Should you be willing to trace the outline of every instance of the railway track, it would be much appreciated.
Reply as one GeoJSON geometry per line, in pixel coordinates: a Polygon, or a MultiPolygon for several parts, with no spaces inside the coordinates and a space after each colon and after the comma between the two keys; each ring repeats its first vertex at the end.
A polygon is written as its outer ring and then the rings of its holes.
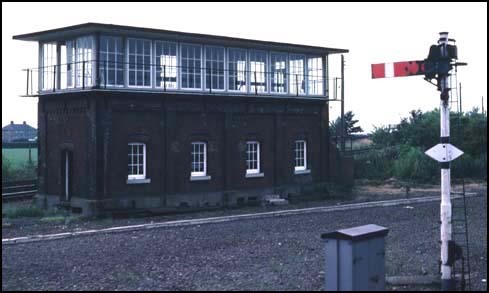
{"type": "Polygon", "coordinates": [[[2,185],[2,203],[6,202],[23,200],[30,199],[38,192],[37,185],[37,180],[25,180],[21,181],[3,182],[2,185]]]}

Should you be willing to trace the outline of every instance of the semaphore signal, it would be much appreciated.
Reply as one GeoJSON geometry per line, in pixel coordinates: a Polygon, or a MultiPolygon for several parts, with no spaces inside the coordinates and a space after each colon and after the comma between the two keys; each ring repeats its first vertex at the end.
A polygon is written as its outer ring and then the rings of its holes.
{"type": "Polygon", "coordinates": [[[404,77],[408,76],[421,75],[425,76],[425,80],[435,85],[440,93],[440,143],[425,152],[430,157],[440,162],[441,170],[441,202],[440,211],[441,227],[440,231],[441,247],[441,281],[443,291],[453,290],[456,284],[452,278],[452,272],[453,262],[456,252],[460,247],[452,241],[452,208],[450,200],[450,162],[464,153],[449,143],[450,139],[449,122],[449,107],[448,102],[450,89],[448,85],[448,80],[451,69],[455,66],[468,65],[465,63],[457,63],[457,49],[454,39],[448,39],[448,32],[441,32],[437,45],[431,45],[427,59],[415,61],[388,63],[372,64],[372,78],[404,77]],[[431,81],[436,78],[436,84],[431,81]]]}

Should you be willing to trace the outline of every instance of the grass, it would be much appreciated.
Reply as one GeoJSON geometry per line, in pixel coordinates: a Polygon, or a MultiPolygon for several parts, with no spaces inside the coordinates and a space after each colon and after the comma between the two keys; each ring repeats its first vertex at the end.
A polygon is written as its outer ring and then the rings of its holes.
{"type": "Polygon", "coordinates": [[[40,208],[35,205],[36,204],[24,205],[8,204],[2,206],[2,218],[10,219],[27,218],[38,218],[40,222],[45,223],[59,223],[70,224],[68,223],[81,220],[81,215],[73,216],[63,211],[47,211],[40,208]]]}
{"type": "MultiPolygon", "coordinates": [[[[29,148],[2,148],[2,154],[11,164],[13,169],[21,168],[24,165],[29,163],[29,148]]],[[[37,148],[31,148],[31,155],[32,163],[36,165],[37,164],[38,156],[38,152],[37,148]]]]}
{"type": "Polygon", "coordinates": [[[46,223],[64,223],[66,218],[63,216],[57,215],[59,216],[49,216],[41,218],[40,221],[46,223]]]}
{"type": "Polygon", "coordinates": [[[2,218],[7,218],[12,219],[26,217],[40,217],[44,216],[44,211],[38,207],[34,205],[29,205],[31,206],[11,207],[2,207],[2,218]]]}

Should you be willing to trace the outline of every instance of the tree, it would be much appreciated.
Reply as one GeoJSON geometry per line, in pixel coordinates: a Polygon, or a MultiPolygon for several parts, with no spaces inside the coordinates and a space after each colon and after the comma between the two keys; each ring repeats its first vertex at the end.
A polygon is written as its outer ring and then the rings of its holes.
{"type": "MultiPolygon", "coordinates": [[[[351,134],[354,133],[363,132],[363,129],[359,126],[355,126],[355,124],[360,120],[355,120],[353,119],[354,115],[352,111],[348,111],[348,112],[344,114],[344,136],[346,137],[351,134]]],[[[330,136],[336,137],[340,137],[341,135],[341,117],[338,117],[336,120],[330,123],[330,136]]]]}
{"type": "MultiPolygon", "coordinates": [[[[379,164],[379,172],[372,170],[375,166],[369,165],[369,169],[365,169],[362,176],[370,176],[370,174],[385,178],[393,176],[418,180],[424,180],[429,177],[434,178],[440,174],[435,161],[423,154],[430,148],[440,143],[440,114],[438,109],[424,113],[419,110],[409,111],[410,116],[401,119],[398,125],[376,127],[370,136],[375,145],[388,149],[395,147],[399,150],[392,169],[379,164]],[[383,169],[386,174],[381,174],[383,169]]],[[[451,162],[452,174],[457,177],[487,178],[487,117],[474,107],[471,112],[461,113],[450,113],[450,143],[464,152],[463,156],[451,162]]],[[[391,159],[384,156],[379,160],[374,154],[366,155],[365,162],[372,161],[372,158],[383,163],[391,159]]]]}

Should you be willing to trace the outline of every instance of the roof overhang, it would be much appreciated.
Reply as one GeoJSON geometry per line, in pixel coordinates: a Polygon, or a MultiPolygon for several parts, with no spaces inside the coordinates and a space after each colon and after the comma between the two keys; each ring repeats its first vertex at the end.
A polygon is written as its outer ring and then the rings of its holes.
{"type": "Polygon", "coordinates": [[[181,32],[157,29],[96,23],[85,23],[77,25],[37,32],[13,36],[13,39],[18,40],[44,42],[69,39],[84,35],[97,33],[133,37],[172,40],[182,42],[195,42],[213,45],[250,48],[257,49],[283,51],[302,53],[326,55],[330,54],[345,53],[350,52],[346,49],[330,48],[326,47],[312,46],[256,40],[212,35],[181,32]]]}

